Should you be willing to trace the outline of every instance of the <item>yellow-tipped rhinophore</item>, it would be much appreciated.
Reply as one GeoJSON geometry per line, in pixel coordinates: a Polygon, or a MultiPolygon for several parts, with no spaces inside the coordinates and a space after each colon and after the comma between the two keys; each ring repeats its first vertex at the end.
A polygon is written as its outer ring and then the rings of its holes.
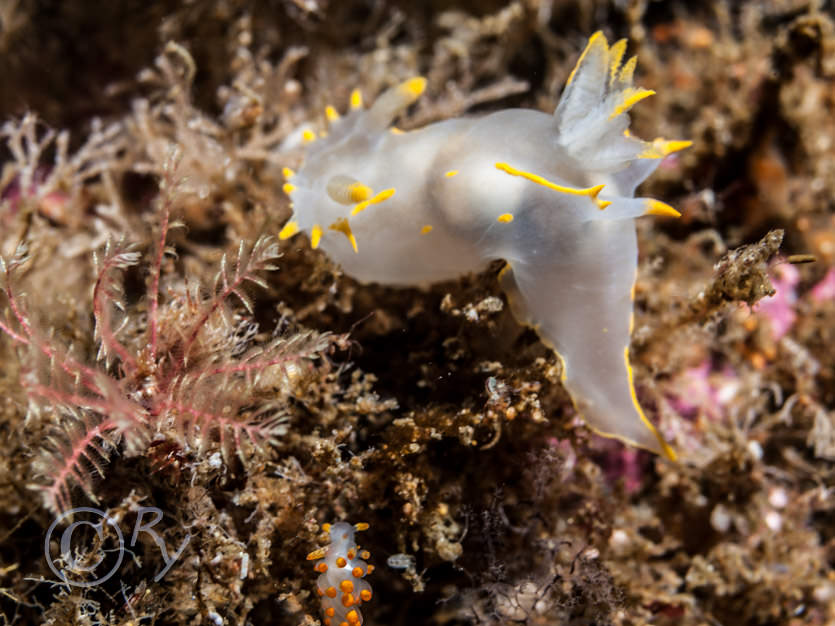
{"type": "Polygon", "coordinates": [[[502,214],[497,217],[497,221],[500,223],[509,223],[513,221],[514,217],[511,213],[505,213],[503,214],[502,214]]]}
{"type": "Polygon", "coordinates": [[[317,560],[323,558],[327,552],[327,548],[319,548],[307,554],[306,560],[317,560]]]}
{"type": "Polygon", "coordinates": [[[362,108],[363,102],[362,94],[359,89],[354,89],[350,95],[350,107],[354,110],[362,108]]]}
{"type": "Polygon", "coordinates": [[[361,202],[369,199],[373,194],[373,190],[369,187],[358,182],[357,182],[349,186],[348,192],[351,202],[361,202]]]}
{"type": "Polygon", "coordinates": [[[373,191],[370,186],[365,185],[351,177],[343,175],[337,175],[328,180],[326,188],[329,197],[336,202],[346,205],[353,204],[367,200],[372,197],[373,191]]]}

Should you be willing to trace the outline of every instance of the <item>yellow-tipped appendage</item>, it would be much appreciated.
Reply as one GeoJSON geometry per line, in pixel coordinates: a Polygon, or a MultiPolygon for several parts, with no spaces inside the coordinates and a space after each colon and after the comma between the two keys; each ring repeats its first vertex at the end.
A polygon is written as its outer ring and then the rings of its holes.
{"type": "Polygon", "coordinates": [[[288,221],[284,226],[279,233],[279,240],[285,240],[293,236],[299,232],[299,224],[295,221],[288,221]]]}
{"type": "Polygon", "coordinates": [[[398,86],[398,90],[408,99],[413,101],[420,97],[426,89],[427,79],[423,77],[414,77],[405,81],[398,86]]]}
{"type": "Polygon", "coordinates": [[[686,140],[666,140],[662,138],[657,138],[651,142],[645,142],[645,149],[638,156],[638,158],[662,158],[668,155],[692,146],[692,141],[686,140]]]}
{"type": "Polygon", "coordinates": [[[311,552],[307,555],[306,560],[316,560],[324,558],[327,553],[327,547],[321,547],[311,552]]]}
{"type": "Polygon", "coordinates": [[[364,201],[358,203],[352,210],[350,214],[351,216],[355,216],[373,204],[377,204],[389,198],[395,194],[395,188],[387,189],[380,192],[374,196],[364,201]]]}
{"type": "Polygon", "coordinates": [[[334,123],[340,119],[340,115],[334,107],[328,104],[325,109],[326,118],[330,123],[334,123]]]}
{"type": "Polygon", "coordinates": [[[607,46],[606,38],[601,31],[596,31],[589,39],[586,47],[582,53],[570,74],[566,82],[566,86],[571,84],[581,64],[594,46],[602,45],[605,49],[607,46]]]}
{"type": "Polygon", "coordinates": [[[651,215],[671,217],[681,217],[681,213],[669,205],[661,201],[654,199],[650,199],[647,203],[647,208],[644,215],[651,215]]]}
{"type": "Polygon", "coordinates": [[[656,91],[635,87],[630,87],[621,91],[616,105],[612,113],[610,114],[609,119],[613,119],[619,115],[627,111],[638,102],[650,96],[655,95],[656,91]]]}
{"type": "Polygon", "coordinates": [[[608,85],[612,92],[614,103],[609,119],[612,119],[627,111],[638,102],[656,93],[653,90],[633,87],[631,85],[637,61],[633,55],[625,64],[621,65],[627,46],[627,41],[622,39],[609,46],[606,38],[601,31],[597,31],[590,37],[587,45],[569,76],[565,86],[570,86],[584,60],[594,51],[605,57],[608,69],[608,85]]]}
{"type": "Polygon", "coordinates": [[[355,253],[358,253],[358,248],[356,239],[346,218],[340,218],[329,226],[329,229],[343,233],[348,239],[355,253]]]}
{"type": "Polygon", "coordinates": [[[620,39],[609,48],[609,85],[613,86],[615,82],[619,77],[619,71],[621,62],[627,46],[627,39],[620,39]]]}
{"type": "Polygon", "coordinates": [[[319,246],[322,236],[323,232],[322,228],[319,224],[315,224],[311,230],[311,248],[315,250],[319,246]]]}
{"type": "Polygon", "coordinates": [[[618,79],[623,84],[631,84],[637,64],[637,56],[632,56],[622,67],[620,70],[618,79]]]}

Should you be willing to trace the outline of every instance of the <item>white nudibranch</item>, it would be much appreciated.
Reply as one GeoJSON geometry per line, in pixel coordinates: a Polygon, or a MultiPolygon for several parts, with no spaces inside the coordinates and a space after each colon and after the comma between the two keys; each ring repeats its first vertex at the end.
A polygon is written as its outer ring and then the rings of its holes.
{"type": "Polygon", "coordinates": [[[570,76],[554,115],[526,109],[509,109],[478,117],[455,118],[404,133],[390,126],[394,118],[418,98],[426,87],[425,78],[413,78],[384,92],[367,111],[357,90],[351,96],[351,111],[341,118],[331,106],[326,111],[330,126],[326,136],[306,143],[304,164],[297,173],[285,169],[285,191],[291,196],[294,213],[279,235],[283,240],[305,230],[313,248],[321,248],[359,281],[405,286],[448,280],[484,268],[496,258],[508,262],[500,278],[517,319],[533,326],[564,362],[564,382],[580,414],[594,431],[675,458],[674,454],[644,414],[635,394],[629,351],[638,251],[634,219],[644,215],[680,216],[676,210],[659,200],[634,197],[635,188],[653,172],[664,156],[689,146],[690,141],[641,140],[628,133],[630,107],[655,92],[632,85],[635,56],[622,64],[626,39],[610,45],[600,31],[592,36],[570,76]]]}
{"type": "Polygon", "coordinates": [[[324,626],[361,626],[363,618],[359,605],[372,599],[371,585],[363,578],[373,572],[374,567],[366,562],[370,555],[367,550],[361,550],[354,540],[354,532],[368,529],[368,524],[362,523],[351,525],[345,522],[338,522],[334,524],[322,524],[322,530],[329,533],[330,544],[309,553],[306,560],[316,560],[314,568],[320,575],[317,581],[317,593],[321,600],[324,626]]]}

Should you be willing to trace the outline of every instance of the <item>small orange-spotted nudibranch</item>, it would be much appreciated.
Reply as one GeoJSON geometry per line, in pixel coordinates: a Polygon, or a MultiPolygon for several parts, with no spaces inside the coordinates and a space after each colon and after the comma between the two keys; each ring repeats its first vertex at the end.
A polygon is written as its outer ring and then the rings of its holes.
{"type": "Polygon", "coordinates": [[[323,524],[322,529],[329,533],[330,543],[326,546],[313,551],[307,556],[307,560],[315,560],[314,570],[320,573],[317,582],[317,594],[322,602],[323,626],[360,626],[363,622],[363,617],[359,607],[364,602],[370,601],[372,597],[371,585],[363,578],[373,571],[373,566],[366,563],[371,554],[366,550],[361,550],[354,540],[354,532],[368,529],[368,524],[360,523],[353,525],[343,522],[333,524],[323,524]]]}
{"type": "Polygon", "coordinates": [[[359,90],[351,94],[351,110],[342,117],[330,106],[324,114],[330,125],[325,137],[301,130],[284,144],[304,146],[304,162],[298,172],[287,171],[284,189],[291,197],[295,212],[279,234],[283,240],[305,231],[313,248],[321,248],[357,280],[397,286],[413,286],[448,280],[483,269],[499,258],[507,263],[500,279],[516,318],[532,326],[563,361],[563,382],[588,425],[595,431],[673,458],[675,454],[644,414],[636,393],[629,353],[638,252],[635,219],[646,215],[679,217],[677,210],[659,200],[634,196],[635,191],[666,155],[689,146],[690,141],[642,140],[629,132],[629,109],[655,92],[633,85],[636,57],[624,61],[626,39],[610,45],[601,31],[592,36],[574,68],[553,114],[527,109],[502,110],[485,115],[450,119],[403,133],[391,126],[397,116],[421,96],[427,81],[417,76],[387,90],[366,110],[359,90]]]}

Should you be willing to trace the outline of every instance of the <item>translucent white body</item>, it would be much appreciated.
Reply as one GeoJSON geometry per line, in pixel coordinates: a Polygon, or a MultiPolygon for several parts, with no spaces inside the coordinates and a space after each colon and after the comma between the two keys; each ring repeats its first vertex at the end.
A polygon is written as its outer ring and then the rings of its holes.
{"type": "Polygon", "coordinates": [[[371,599],[371,586],[363,578],[370,571],[367,562],[360,557],[360,551],[354,540],[355,527],[345,522],[338,522],[329,527],[330,544],[322,551],[322,557],[317,560],[314,568],[321,573],[317,581],[318,594],[321,598],[324,626],[361,626],[363,619],[359,606],[363,602],[371,599]]]}
{"type": "Polygon", "coordinates": [[[638,255],[634,219],[645,214],[678,215],[676,211],[657,200],[633,197],[635,189],[655,168],[663,156],[690,143],[671,141],[644,142],[628,134],[628,108],[653,92],[631,86],[635,57],[621,65],[626,41],[610,46],[599,32],[590,39],[553,115],[522,109],[504,110],[481,117],[446,120],[405,134],[389,127],[395,116],[419,96],[426,82],[415,78],[385,92],[368,111],[363,109],[358,94],[352,96],[352,112],[339,120],[331,108],[328,112],[332,123],[327,136],[311,142],[299,173],[290,173],[285,188],[293,200],[294,214],[280,235],[285,238],[302,229],[350,275],[361,281],[407,286],[451,279],[482,269],[498,258],[508,262],[502,280],[517,318],[535,328],[545,342],[559,352],[565,367],[564,381],[580,413],[595,431],[673,457],[673,453],[646,419],[635,396],[628,354],[632,317],[632,294],[638,255]]]}

